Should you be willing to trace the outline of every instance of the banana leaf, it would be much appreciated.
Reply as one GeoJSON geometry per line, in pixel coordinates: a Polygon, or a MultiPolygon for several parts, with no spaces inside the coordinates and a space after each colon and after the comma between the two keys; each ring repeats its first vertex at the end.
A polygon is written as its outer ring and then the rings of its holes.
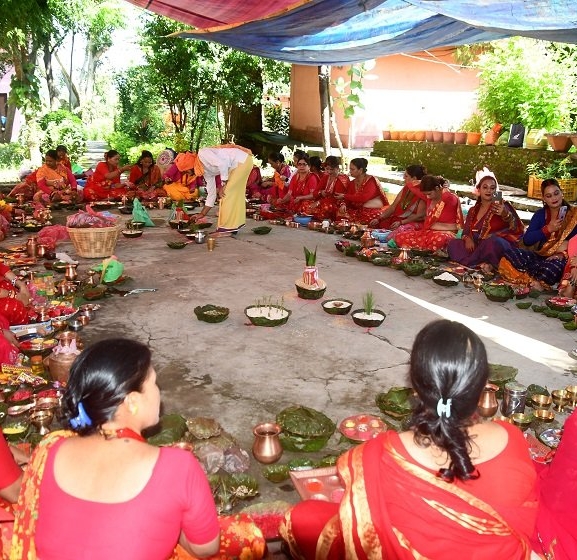
{"type": "Polygon", "coordinates": [[[307,407],[301,406],[292,406],[283,410],[277,415],[276,420],[284,432],[288,432],[289,434],[306,438],[313,437],[327,437],[327,439],[334,433],[336,426],[334,422],[323,413],[307,407]]]}
{"type": "Polygon", "coordinates": [[[380,393],[376,395],[375,400],[377,406],[383,413],[393,417],[394,418],[401,418],[410,414],[412,410],[411,396],[413,392],[412,387],[393,387],[386,393],[380,393]]]}
{"type": "Polygon", "coordinates": [[[503,398],[503,390],[506,383],[514,381],[518,373],[518,369],[513,367],[499,364],[489,364],[489,382],[498,386],[500,390],[496,393],[498,398],[503,398]]]}
{"type": "Polygon", "coordinates": [[[534,384],[532,384],[527,387],[526,403],[530,401],[534,395],[543,395],[550,396],[550,394],[547,388],[534,384]]]}
{"type": "Polygon", "coordinates": [[[186,420],[181,415],[175,414],[162,416],[158,425],[153,431],[153,435],[147,438],[148,443],[158,446],[169,445],[181,440],[187,431],[186,420]]]}
{"type": "Polygon", "coordinates": [[[284,432],[279,435],[280,443],[284,450],[296,452],[314,452],[319,451],[325,447],[329,440],[332,434],[327,436],[308,437],[304,437],[284,432]]]}

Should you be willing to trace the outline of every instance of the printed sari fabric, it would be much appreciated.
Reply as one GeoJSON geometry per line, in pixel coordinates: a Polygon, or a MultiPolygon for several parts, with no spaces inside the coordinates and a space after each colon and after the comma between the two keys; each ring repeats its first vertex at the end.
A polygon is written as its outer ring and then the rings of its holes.
{"type": "Polygon", "coordinates": [[[345,174],[340,174],[334,177],[324,173],[321,176],[315,197],[315,202],[310,205],[310,210],[315,220],[323,221],[324,219],[335,220],[340,203],[334,196],[336,194],[345,194],[348,184],[348,178],[345,174]]]}
{"type": "Polygon", "coordinates": [[[344,196],[344,207],[339,208],[338,218],[346,218],[356,223],[367,224],[380,216],[383,208],[389,205],[388,200],[378,180],[373,176],[367,175],[364,181],[360,186],[356,184],[355,180],[349,180],[346,192],[344,196]]]}
{"type": "Polygon", "coordinates": [[[567,242],[577,234],[577,208],[570,207],[561,228],[554,232],[548,232],[547,225],[550,220],[550,212],[548,208],[540,209],[535,213],[523,238],[525,245],[536,246],[535,250],[519,248],[513,248],[507,251],[499,263],[499,272],[504,279],[513,283],[527,285],[537,282],[544,287],[552,286],[561,280],[567,261],[567,242]]]}
{"type": "Polygon", "coordinates": [[[511,560],[529,560],[531,553],[529,538],[533,533],[537,506],[534,488],[536,475],[522,434],[513,427],[502,424],[509,434],[509,442],[506,449],[493,459],[478,465],[482,477],[474,481],[446,483],[433,472],[418,465],[408,454],[395,432],[388,432],[347,452],[338,460],[338,472],[346,487],[341,504],[302,502],[287,514],[281,533],[288,543],[295,558],[326,560],[348,559],[353,560],[390,560],[431,559],[438,560],[504,558],[511,560]],[[324,523],[320,536],[312,532],[324,523]]]}
{"type": "Polygon", "coordinates": [[[37,171],[36,176],[38,191],[34,197],[38,202],[42,201],[47,202],[51,200],[58,201],[71,202],[75,200],[77,194],[76,189],[77,185],[76,180],[70,169],[69,169],[59,162],[54,170],[46,165],[41,166],[37,171]],[[58,181],[60,185],[48,185],[46,181],[58,181]]]}
{"type": "Polygon", "coordinates": [[[427,206],[427,212],[422,229],[417,230],[397,232],[394,236],[394,240],[399,247],[404,247],[435,251],[440,250],[445,250],[450,240],[454,239],[457,231],[463,227],[463,218],[459,198],[447,189],[443,189],[440,201],[435,202],[428,199],[427,206]],[[455,226],[454,231],[448,231],[433,229],[434,224],[450,224],[455,226]]]}
{"type": "Polygon", "coordinates": [[[577,447],[575,443],[577,436],[577,413],[573,412],[564,424],[563,437],[552,461],[539,475],[539,503],[536,527],[535,549],[551,555],[547,557],[556,560],[574,560],[577,556],[577,513],[574,498],[577,494],[577,447]]]}
{"type": "Polygon", "coordinates": [[[285,204],[292,213],[308,213],[313,200],[296,201],[295,198],[313,194],[317,191],[318,180],[317,176],[312,171],[303,176],[296,172],[290,181],[288,189],[290,194],[290,200],[285,204]]]}
{"type": "MultiPolygon", "coordinates": [[[[427,200],[426,196],[420,190],[420,181],[415,183],[411,182],[406,183],[402,189],[398,194],[395,200],[398,200],[392,215],[384,219],[380,220],[377,227],[380,229],[390,229],[393,223],[404,219],[416,214],[420,203],[427,200]]],[[[404,225],[419,225],[418,222],[412,222],[404,225]]]]}
{"type": "Polygon", "coordinates": [[[120,176],[117,177],[117,183],[113,183],[111,179],[107,179],[105,175],[112,171],[106,162],[99,162],[96,167],[93,174],[88,179],[83,194],[84,200],[88,202],[111,199],[119,199],[128,192],[125,186],[120,183],[120,176]]]}
{"type": "Polygon", "coordinates": [[[162,196],[166,196],[166,192],[162,186],[162,175],[160,167],[154,163],[145,173],[139,164],[132,166],[129,177],[129,182],[133,184],[136,190],[133,194],[137,198],[147,200],[153,199],[162,196]]]}
{"type": "Polygon", "coordinates": [[[469,236],[476,246],[472,252],[467,251],[464,239],[452,239],[447,246],[450,259],[466,266],[473,267],[487,262],[497,269],[500,260],[506,251],[516,246],[524,231],[524,227],[514,208],[507,202],[503,203],[509,214],[509,220],[503,219],[500,214],[496,213],[492,205],[479,220],[478,215],[482,205],[478,202],[468,211],[462,237],[469,236]]]}
{"type": "MultiPolygon", "coordinates": [[[[34,538],[38,516],[40,499],[39,492],[50,449],[64,438],[78,436],[73,431],[54,431],[40,441],[34,452],[24,475],[17,505],[14,511],[15,517],[10,555],[10,560],[37,560],[37,555],[34,538]]],[[[210,557],[211,560],[220,560],[236,558],[251,560],[260,560],[266,554],[266,542],[260,530],[248,515],[239,514],[232,516],[225,516],[219,519],[219,524],[221,528],[221,541],[219,553],[210,557]]],[[[176,545],[170,560],[191,559],[195,558],[184,551],[180,545],[176,545]]]]}

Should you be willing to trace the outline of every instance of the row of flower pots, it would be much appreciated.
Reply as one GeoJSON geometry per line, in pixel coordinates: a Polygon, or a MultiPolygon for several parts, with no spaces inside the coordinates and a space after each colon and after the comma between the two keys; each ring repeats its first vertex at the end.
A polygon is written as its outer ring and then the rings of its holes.
{"type": "Polygon", "coordinates": [[[409,131],[383,130],[383,140],[403,141],[432,142],[438,143],[478,145],[481,139],[481,133],[471,132],[426,131],[409,131]]]}
{"type": "Polygon", "coordinates": [[[577,147],[577,133],[556,133],[554,134],[546,134],[546,137],[552,149],[557,152],[567,152],[573,145],[577,147]]]}

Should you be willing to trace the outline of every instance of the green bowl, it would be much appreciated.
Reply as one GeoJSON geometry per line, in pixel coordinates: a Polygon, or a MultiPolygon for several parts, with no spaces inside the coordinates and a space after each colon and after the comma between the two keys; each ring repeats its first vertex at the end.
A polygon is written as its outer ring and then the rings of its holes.
{"type": "Polygon", "coordinates": [[[56,261],[52,263],[52,270],[61,273],[65,272],[67,263],[66,263],[62,261],[56,261]]]}
{"type": "Polygon", "coordinates": [[[253,228],[252,227],[252,232],[257,235],[265,235],[271,232],[272,228],[268,226],[261,226],[253,228]]]}
{"type": "Polygon", "coordinates": [[[167,242],[167,246],[172,249],[183,249],[187,244],[186,242],[170,241],[172,242],[167,242]]]}
{"type": "Polygon", "coordinates": [[[202,306],[198,306],[194,308],[194,312],[198,319],[198,320],[210,323],[219,323],[227,319],[229,312],[229,308],[217,306],[210,304],[202,306]]]}
{"type": "Polygon", "coordinates": [[[290,470],[288,465],[284,464],[275,464],[266,466],[262,469],[262,473],[265,478],[271,482],[275,483],[279,483],[284,481],[288,479],[290,470]]]}
{"type": "Polygon", "coordinates": [[[516,307],[520,309],[527,309],[531,307],[532,305],[533,304],[529,301],[530,302],[522,302],[516,303],[516,307]]]}

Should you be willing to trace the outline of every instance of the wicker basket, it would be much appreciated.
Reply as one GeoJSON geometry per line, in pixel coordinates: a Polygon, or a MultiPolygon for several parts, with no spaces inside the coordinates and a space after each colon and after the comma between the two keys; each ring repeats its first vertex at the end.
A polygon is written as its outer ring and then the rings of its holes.
{"type": "Polygon", "coordinates": [[[66,227],[77,254],[82,257],[87,258],[100,258],[107,257],[113,254],[121,228],[116,227],[90,228],[74,228],[66,227]]]}
{"type": "MultiPolygon", "coordinates": [[[[574,202],[577,198],[577,179],[558,179],[559,184],[565,199],[569,202],[574,202]]],[[[543,180],[536,177],[530,174],[529,179],[527,196],[530,198],[542,198],[541,191],[541,184],[543,180]]]]}

